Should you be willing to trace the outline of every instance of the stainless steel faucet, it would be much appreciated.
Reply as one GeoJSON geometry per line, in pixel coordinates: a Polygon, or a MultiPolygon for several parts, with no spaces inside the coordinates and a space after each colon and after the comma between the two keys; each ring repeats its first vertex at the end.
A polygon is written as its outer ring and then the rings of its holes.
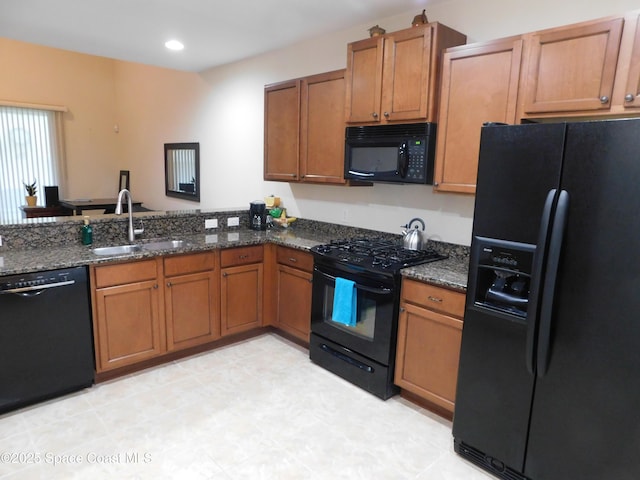
{"type": "Polygon", "coordinates": [[[144,232],[144,228],[134,229],[133,225],[132,214],[132,200],[131,193],[126,189],[122,189],[118,195],[117,204],[115,210],[115,214],[120,215],[122,214],[122,201],[125,194],[127,198],[128,218],[129,223],[128,228],[128,241],[132,243],[135,241],[135,235],[139,235],[144,232]]]}

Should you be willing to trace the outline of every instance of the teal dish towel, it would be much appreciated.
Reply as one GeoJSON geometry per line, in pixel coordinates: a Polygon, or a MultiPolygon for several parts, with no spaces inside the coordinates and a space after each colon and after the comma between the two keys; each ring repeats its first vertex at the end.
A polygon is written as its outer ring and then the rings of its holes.
{"type": "Polygon", "coordinates": [[[335,286],[333,304],[332,321],[343,324],[347,326],[356,327],[357,303],[357,299],[355,282],[338,276],[335,281],[335,286]]]}

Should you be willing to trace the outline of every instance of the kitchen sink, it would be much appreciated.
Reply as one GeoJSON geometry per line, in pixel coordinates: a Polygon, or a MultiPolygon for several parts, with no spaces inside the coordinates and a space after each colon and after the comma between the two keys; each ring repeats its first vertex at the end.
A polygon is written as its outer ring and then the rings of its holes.
{"type": "Polygon", "coordinates": [[[141,244],[134,244],[113,246],[94,248],[93,247],[92,252],[97,255],[119,255],[130,254],[145,251],[152,251],[171,250],[181,248],[189,244],[183,240],[165,240],[163,241],[158,241],[141,244]]]}
{"type": "Polygon", "coordinates": [[[92,249],[92,252],[97,255],[113,255],[128,254],[138,252],[142,250],[142,247],[139,245],[118,245],[120,246],[101,247],[92,249]]]}
{"type": "Polygon", "coordinates": [[[142,244],[141,247],[145,250],[168,250],[180,248],[184,247],[188,245],[186,241],[182,240],[168,240],[166,241],[159,241],[142,244]]]}

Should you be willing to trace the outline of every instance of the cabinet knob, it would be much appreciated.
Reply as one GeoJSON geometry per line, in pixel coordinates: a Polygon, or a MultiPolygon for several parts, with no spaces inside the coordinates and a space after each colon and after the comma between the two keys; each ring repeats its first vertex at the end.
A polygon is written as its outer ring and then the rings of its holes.
{"type": "Polygon", "coordinates": [[[601,104],[607,104],[609,101],[609,97],[605,95],[600,97],[601,104]]]}
{"type": "Polygon", "coordinates": [[[407,310],[403,307],[400,307],[399,311],[401,312],[399,313],[402,313],[406,311],[407,310]]]}
{"type": "Polygon", "coordinates": [[[635,95],[634,95],[630,93],[626,95],[625,96],[624,98],[625,102],[631,102],[635,99],[635,95]]]}
{"type": "Polygon", "coordinates": [[[227,272],[223,272],[222,275],[224,277],[226,277],[228,275],[227,272]]]}
{"type": "Polygon", "coordinates": [[[156,289],[158,289],[158,284],[154,284],[153,288],[156,289]]]}
{"type": "Polygon", "coordinates": [[[168,282],[166,283],[167,287],[171,287],[172,286],[171,282],[168,282]]]}
{"type": "Polygon", "coordinates": [[[374,118],[378,118],[378,114],[377,112],[373,112],[372,115],[374,118]]]}
{"type": "Polygon", "coordinates": [[[428,299],[433,302],[440,303],[442,303],[443,299],[438,297],[430,296],[428,296],[428,299]]]}
{"type": "Polygon", "coordinates": [[[384,112],[383,116],[384,115],[387,119],[388,118],[390,114],[388,113],[390,112],[384,112]]]}

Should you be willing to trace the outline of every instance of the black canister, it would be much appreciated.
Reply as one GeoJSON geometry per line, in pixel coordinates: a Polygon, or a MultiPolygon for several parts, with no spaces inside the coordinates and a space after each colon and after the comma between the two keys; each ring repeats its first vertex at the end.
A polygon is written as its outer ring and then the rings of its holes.
{"type": "Polygon", "coordinates": [[[250,216],[249,223],[251,229],[256,230],[266,230],[267,226],[266,218],[267,216],[267,212],[266,205],[264,201],[257,200],[250,202],[250,206],[249,215],[250,216]]]}

